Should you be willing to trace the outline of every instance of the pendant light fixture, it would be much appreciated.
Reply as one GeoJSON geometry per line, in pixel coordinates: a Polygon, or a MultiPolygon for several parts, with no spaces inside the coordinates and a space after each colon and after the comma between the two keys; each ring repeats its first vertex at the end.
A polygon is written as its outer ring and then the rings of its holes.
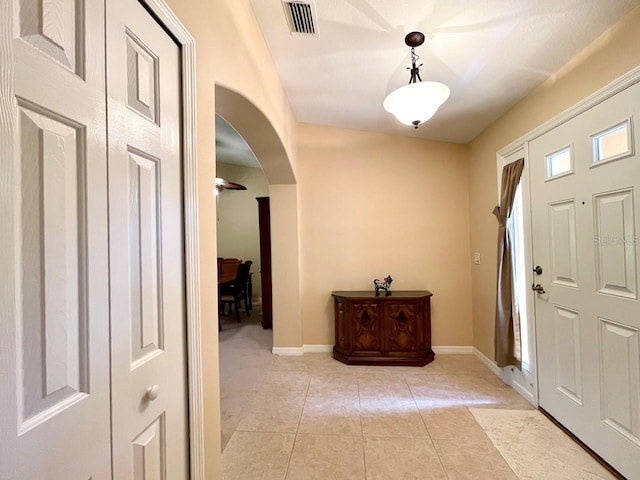
{"type": "Polygon", "coordinates": [[[417,65],[419,57],[415,52],[415,48],[423,44],[426,37],[420,32],[411,32],[405,36],[405,44],[411,48],[411,59],[412,65],[409,69],[411,73],[409,84],[399,88],[389,94],[385,99],[383,104],[386,111],[393,114],[402,124],[412,125],[417,129],[419,125],[429,120],[449,97],[450,91],[446,85],[433,81],[422,81],[419,71],[421,65],[417,65]]]}

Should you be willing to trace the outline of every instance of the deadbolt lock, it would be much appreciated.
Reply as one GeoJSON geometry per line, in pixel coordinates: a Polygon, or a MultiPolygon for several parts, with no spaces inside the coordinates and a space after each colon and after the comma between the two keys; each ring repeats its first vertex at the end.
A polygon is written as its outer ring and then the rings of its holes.
{"type": "Polygon", "coordinates": [[[537,275],[541,275],[543,272],[543,271],[542,267],[538,265],[533,270],[537,275]]]}

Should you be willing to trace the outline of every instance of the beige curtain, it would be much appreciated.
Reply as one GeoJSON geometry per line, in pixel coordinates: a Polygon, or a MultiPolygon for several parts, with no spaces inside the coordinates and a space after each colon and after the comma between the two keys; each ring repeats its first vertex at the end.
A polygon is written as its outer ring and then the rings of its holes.
{"type": "Polygon", "coordinates": [[[503,168],[500,205],[495,208],[493,212],[499,222],[498,237],[498,274],[496,304],[495,331],[495,358],[499,367],[510,365],[521,367],[520,354],[519,316],[514,305],[513,265],[512,263],[514,246],[507,229],[507,223],[511,215],[516,192],[524,166],[524,158],[507,165],[503,168]]]}

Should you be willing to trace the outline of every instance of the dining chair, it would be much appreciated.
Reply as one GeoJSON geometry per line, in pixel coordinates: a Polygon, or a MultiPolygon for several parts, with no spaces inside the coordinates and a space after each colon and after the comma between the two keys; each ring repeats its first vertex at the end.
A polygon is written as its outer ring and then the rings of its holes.
{"type": "Polygon", "coordinates": [[[222,293],[227,287],[235,282],[238,275],[239,267],[241,263],[241,260],[234,258],[227,258],[217,257],[218,275],[218,323],[219,331],[222,331],[221,316],[223,313],[223,305],[221,301],[221,297],[222,293]]]}
{"type": "Polygon", "coordinates": [[[239,265],[236,278],[232,283],[221,286],[220,297],[221,306],[223,315],[225,315],[227,305],[229,309],[229,316],[235,306],[236,321],[241,322],[240,309],[240,305],[243,301],[247,316],[250,316],[250,304],[247,300],[247,287],[252,261],[245,261],[239,265]]]}

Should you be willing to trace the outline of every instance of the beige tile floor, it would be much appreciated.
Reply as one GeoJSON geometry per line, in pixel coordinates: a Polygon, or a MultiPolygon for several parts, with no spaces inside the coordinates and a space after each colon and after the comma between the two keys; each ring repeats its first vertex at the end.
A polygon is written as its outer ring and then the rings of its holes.
{"type": "Polygon", "coordinates": [[[433,363],[423,368],[347,366],[332,359],[331,354],[307,354],[302,357],[273,357],[269,352],[269,333],[244,321],[242,326],[226,325],[221,337],[221,370],[224,480],[281,479],[304,480],[517,479],[599,479],[611,477],[518,394],[503,383],[475,357],[470,355],[438,355],[433,363]],[[542,463],[552,439],[556,458],[563,458],[562,449],[566,449],[575,461],[564,464],[557,472],[551,459],[542,463]]]}

